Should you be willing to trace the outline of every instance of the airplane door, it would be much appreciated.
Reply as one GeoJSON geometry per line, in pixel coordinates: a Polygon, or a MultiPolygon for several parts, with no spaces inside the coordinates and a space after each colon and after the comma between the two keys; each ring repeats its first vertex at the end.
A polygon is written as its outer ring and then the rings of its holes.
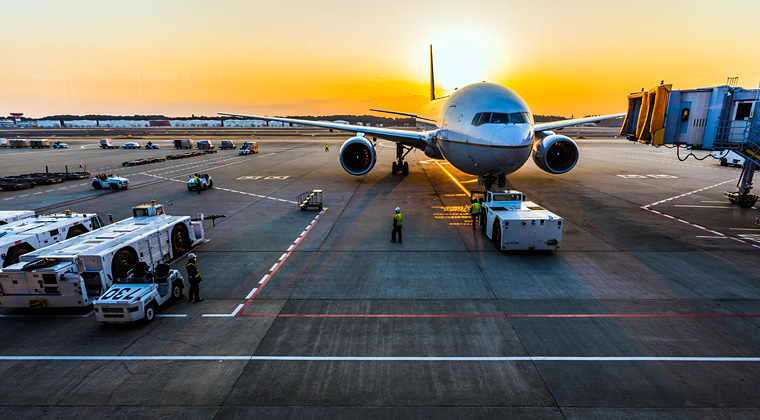
{"type": "Polygon", "coordinates": [[[455,116],[456,108],[456,104],[448,108],[444,117],[443,124],[443,129],[441,135],[441,139],[449,139],[449,126],[452,120],[455,116]]]}

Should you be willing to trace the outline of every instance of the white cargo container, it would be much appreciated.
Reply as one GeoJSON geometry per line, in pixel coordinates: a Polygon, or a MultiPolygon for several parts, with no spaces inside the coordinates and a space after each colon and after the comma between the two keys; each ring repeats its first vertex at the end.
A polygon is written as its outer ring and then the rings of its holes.
{"type": "Polygon", "coordinates": [[[0,270],[0,307],[22,308],[27,307],[83,307],[92,305],[94,300],[113,284],[114,280],[126,278],[129,271],[138,261],[143,261],[152,267],[172,260],[180,256],[203,239],[202,222],[192,222],[189,216],[171,216],[164,214],[163,206],[154,203],[134,207],[132,217],[94,231],[21,256],[21,262],[0,270]]]}
{"type": "Polygon", "coordinates": [[[487,192],[482,206],[480,223],[482,232],[493,241],[498,250],[556,250],[560,248],[563,225],[563,219],[533,202],[525,201],[525,197],[520,191],[507,190],[500,192],[487,192]]]}
{"type": "Polygon", "coordinates": [[[44,215],[20,220],[0,226],[0,261],[3,267],[18,263],[20,256],[33,251],[91,231],[102,227],[102,222],[96,213],[89,213],[85,214],[65,212],[67,213],[44,215]]]}
{"type": "Polygon", "coordinates": [[[35,212],[30,210],[22,210],[20,211],[0,211],[0,225],[2,225],[20,220],[31,217],[34,217],[35,212]]]}

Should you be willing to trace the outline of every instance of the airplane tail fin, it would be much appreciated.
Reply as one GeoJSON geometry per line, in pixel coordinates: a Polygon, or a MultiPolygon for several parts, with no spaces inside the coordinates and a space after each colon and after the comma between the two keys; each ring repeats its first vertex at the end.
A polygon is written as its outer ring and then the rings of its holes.
{"type": "Polygon", "coordinates": [[[432,43],[430,46],[430,87],[431,101],[436,99],[435,91],[434,76],[433,62],[433,58],[432,43]]]}

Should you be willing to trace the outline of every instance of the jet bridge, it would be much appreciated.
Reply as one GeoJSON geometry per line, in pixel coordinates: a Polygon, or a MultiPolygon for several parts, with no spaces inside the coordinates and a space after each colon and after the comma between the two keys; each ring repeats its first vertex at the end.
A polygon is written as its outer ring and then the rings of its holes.
{"type": "Polygon", "coordinates": [[[760,165],[760,119],[754,111],[760,99],[760,89],[745,89],[733,86],[723,86],[686,90],[672,90],[672,85],[662,84],[652,89],[628,95],[628,110],[620,133],[630,140],[658,147],[663,145],[668,146],[684,147],[690,150],[730,150],[746,158],[745,166],[737,186],[738,192],[725,192],[730,202],[746,208],[751,207],[756,203],[758,196],[751,193],[753,173],[760,165]]]}

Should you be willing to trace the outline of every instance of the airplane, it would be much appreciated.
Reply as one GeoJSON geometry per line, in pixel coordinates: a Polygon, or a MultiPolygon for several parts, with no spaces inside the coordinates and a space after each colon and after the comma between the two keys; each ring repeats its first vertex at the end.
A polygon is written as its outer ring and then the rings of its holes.
{"type": "Polygon", "coordinates": [[[298,124],[356,133],[341,146],[339,160],[345,172],[358,176],[365,175],[373,168],[377,160],[376,143],[377,138],[396,142],[396,160],[392,166],[392,173],[407,175],[410,168],[404,158],[412,149],[420,149],[431,159],[445,159],[458,170],[478,177],[479,184],[490,190],[495,180],[500,189],[506,186],[506,175],[513,173],[525,164],[531,154],[538,168],[553,174],[562,174],[571,170],[578,161],[579,151],[576,143],[567,136],[555,134],[552,130],[579,124],[624,116],[624,113],[558,121],[536,124],[526,102],[515,92],[500,84],[483,82],[471,84],[456,90],[448,96],[435,98],[432,45],[430,49],[430,101],[417,114],[393,111],[370,109],[374,111],[413,117],[419,130],[413,131],[286,118],[222,113],[218,115],[276,121],[291,125],[298,124]]]}

